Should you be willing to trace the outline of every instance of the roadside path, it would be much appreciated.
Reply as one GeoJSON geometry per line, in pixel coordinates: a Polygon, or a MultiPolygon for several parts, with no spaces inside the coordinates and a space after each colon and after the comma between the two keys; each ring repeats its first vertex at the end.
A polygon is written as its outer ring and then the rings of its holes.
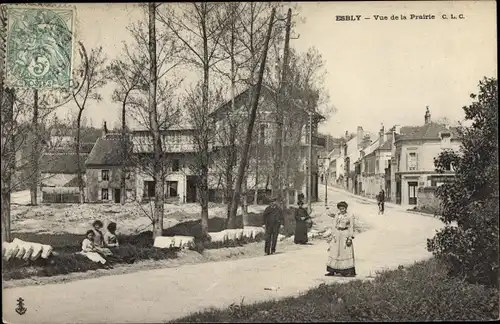
{"type": "MultiPolygon", "coordinates": [[[[10,323],[118,323],[163,322],[211,307],[226,307],[233,303],[249,303],[299,294],[322,283],[341,282],[372,277],[376,271],[409,264],[426,259],[431,255],[425,249],[426,239],[433,236],[436,230],[442,226],[439,220],[408,213],[396,208],[388,208],[385,215],[377,215],[377,204],[364,201],[333,188],[328,192],[332,207],[340,200],[348,201],[350,210],[363,222],[371,226],[370,230],[357,235],[354,241],[358,277],[354,279],[348,278],[324,277],[327,243],[323,241],[316,241],[300,250],[253,258],[182,266],[177,268],[158,269],[51,285],[22,287],[3,290],[3,320],[10,323]],[[16,300],[20,297],[24,298],[28,311],[22,317],[15,312],[16,300]]],[[[328,221],[323,214],[316,221],[328,221]]]]}

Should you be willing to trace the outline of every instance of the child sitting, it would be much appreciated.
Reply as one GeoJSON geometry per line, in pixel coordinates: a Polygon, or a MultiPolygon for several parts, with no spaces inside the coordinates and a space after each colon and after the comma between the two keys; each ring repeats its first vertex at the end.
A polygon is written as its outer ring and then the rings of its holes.
{"type": "Polygon", "coordinates": [[[93,230],[89,230],[86,234],[86,238],[83,240],[82,245],[82,250],[80,254],[84,255],[92,261],[100,263],[106,267],[104,268],[109,268],[109,267],[106,263],[106,259],[104,259],[98,251],[94,244],[94,235],[95,235],[93,230]]]}

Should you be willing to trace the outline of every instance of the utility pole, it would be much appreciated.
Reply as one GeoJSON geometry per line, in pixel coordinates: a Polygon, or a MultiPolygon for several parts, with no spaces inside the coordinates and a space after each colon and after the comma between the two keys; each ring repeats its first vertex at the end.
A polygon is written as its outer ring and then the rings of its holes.
{"type": "Polygon", "coordinates": [[[309,146],[308,173],[307,178],[308,176],[308,212],[311,213],[312,209],[312,111],[309,111],[309,146]]]}
{"type": "Polygon", "coordinates": [[[280,86],[277,103],[276,120],[275,152],[276,152],[273,171],[273,190],[279,202],[283,203],[282,199],[283,175],[282,177],[283,161],[283,129],[284,115],[283,111],[284,109],[283,105],[285,101],[284,99],[287,86],[287,75],[289,56],[289,47],[291,23],[292,10],[288,9],[286,24],[286,28],[284,49],[282,71],[280,86]]]}
{"type": "Polygon", "coordinates": [[[325,160],[326,165],[325,172],[325,207],[329,206],[328,205],[328,181],[329,175],[330,159],[328,158],[326,159],[325,160]]]}

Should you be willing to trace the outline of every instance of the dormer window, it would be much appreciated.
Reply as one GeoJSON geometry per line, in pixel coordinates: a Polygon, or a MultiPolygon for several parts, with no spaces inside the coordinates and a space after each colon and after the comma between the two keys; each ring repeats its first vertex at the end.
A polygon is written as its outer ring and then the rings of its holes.
{"type": "Polygon", "coordinates": [[[451,146],[451,133],[449,132],[441,132],[440,131],[439,136],[441,140],[441,147],[444,148],[450,148],[451,146]]]}

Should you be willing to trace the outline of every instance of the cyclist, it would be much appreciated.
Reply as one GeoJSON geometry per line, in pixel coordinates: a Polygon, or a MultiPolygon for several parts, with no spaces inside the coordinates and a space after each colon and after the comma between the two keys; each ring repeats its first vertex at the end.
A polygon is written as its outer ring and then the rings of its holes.
{"type": "Polygon", "coordinates": [[[378,215],[382,214],[382,215],[384,214],[385,194],[384,190],[382,188],[381,190],[377,196],[377,201],[379,209],[378,215]]]}

